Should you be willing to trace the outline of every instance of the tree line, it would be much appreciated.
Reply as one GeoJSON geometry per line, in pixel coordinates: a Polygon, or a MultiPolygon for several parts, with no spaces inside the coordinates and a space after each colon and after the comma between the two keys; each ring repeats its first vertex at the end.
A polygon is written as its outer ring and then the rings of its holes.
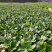
{"type": "Polygon", "coordinates": [[[37,2],[39,0],[0,0],[0,2],[37,2]]]}

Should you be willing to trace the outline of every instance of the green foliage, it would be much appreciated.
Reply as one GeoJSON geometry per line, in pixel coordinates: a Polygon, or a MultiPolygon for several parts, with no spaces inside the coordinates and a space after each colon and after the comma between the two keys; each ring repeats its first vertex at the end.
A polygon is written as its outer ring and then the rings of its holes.
{"type": "Polygon", "coordinates": [[[21,3],[23,4],[21,4],[17,3],[19,4],[14,4],[4,5],[0,5],[0,42],[1,40],[4,44],[4,48],[5,47],[9,48],[5,50],[7,51],[5,52],[26,52],[24,51],[29,52],[31,52],[29,51],[34,52],[52,52],[52,12],[47,11],[49,10],[44,9],[34,6],[33,6],[26,4],[21,3]]]}
{"type": "Polygon", "coordinates": [[[52,8],[52,3],[51,2],[47,3],[49,2],[41,2],[43,3],[39,2],[41,3],[37,2],[39,3],[27,3],[35,6],[37,6],[43,8],[49,9],[47,8],[52,8]]]}
{"type": "Polygon", "coordinates": [[[10,3],[0,2],[0,5],[5,5],[10,3]]]}

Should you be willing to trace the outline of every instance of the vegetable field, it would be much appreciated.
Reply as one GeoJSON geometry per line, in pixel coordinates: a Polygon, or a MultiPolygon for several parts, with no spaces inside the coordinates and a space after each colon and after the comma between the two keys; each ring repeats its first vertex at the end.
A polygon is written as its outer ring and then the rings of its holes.
{"type": "Polygon", "coordinates": [[[0,52],[3,52],[1,51],[6,52],[52,52],[52,12],[51,12],[44,8],[43,9],[37,6],[34,6],[30,4],[24,3],[10,3],[12,4],[0,5],[0,52]]]}

